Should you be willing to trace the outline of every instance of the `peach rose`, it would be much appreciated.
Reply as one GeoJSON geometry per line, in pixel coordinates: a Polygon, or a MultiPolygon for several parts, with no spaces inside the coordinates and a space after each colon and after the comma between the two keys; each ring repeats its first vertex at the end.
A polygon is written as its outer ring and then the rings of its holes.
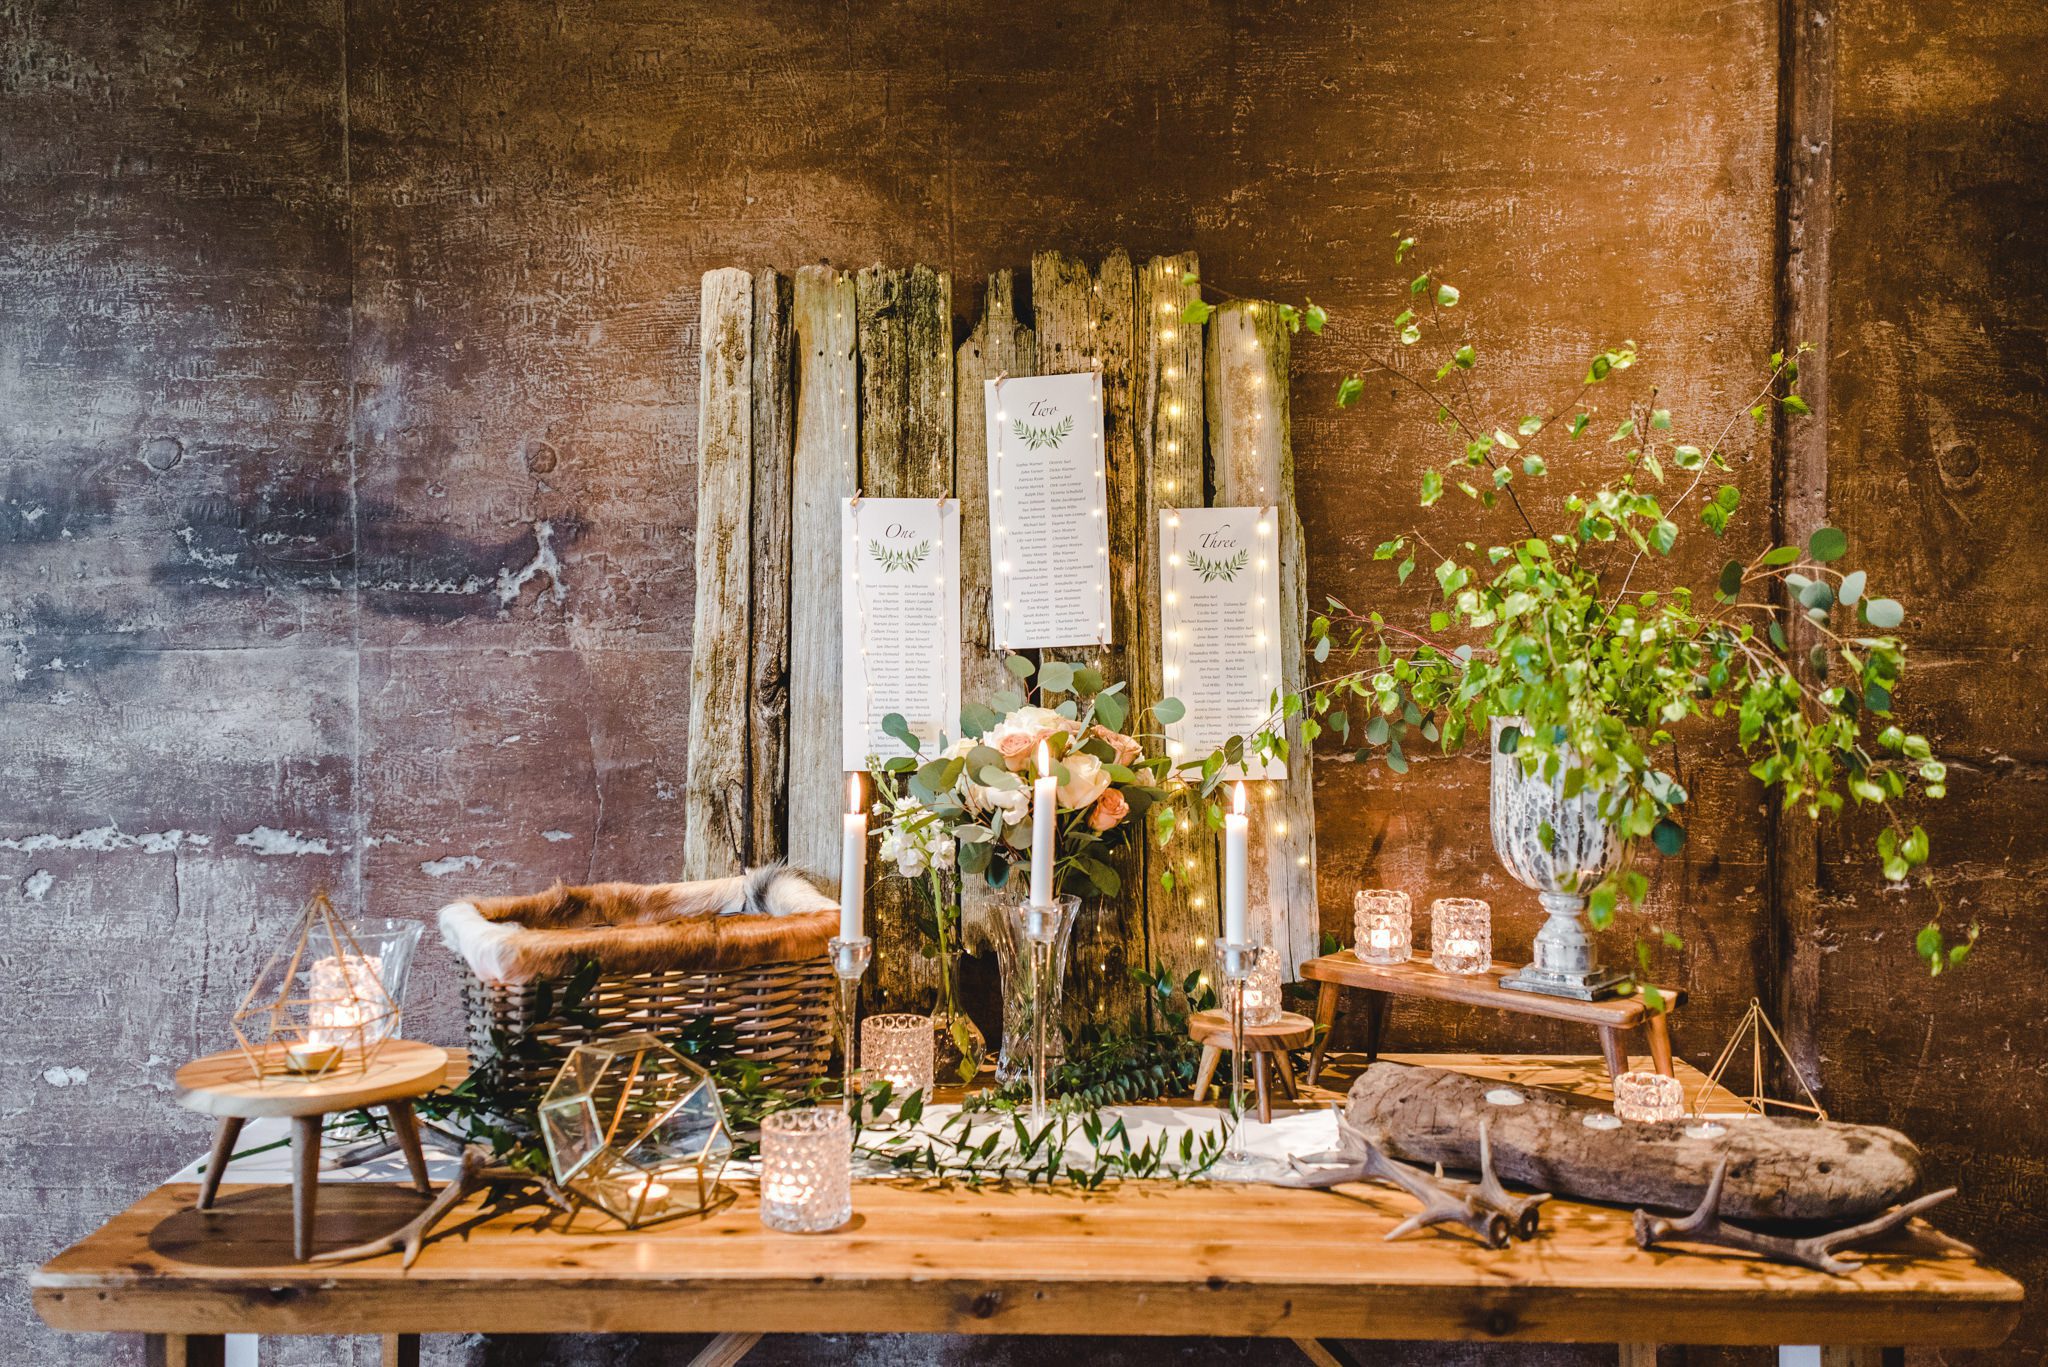
{"type": "Polygon", "coordinates": [[[1016,732],[996,740],[995,747],[1002,756],[1006,768],[1014,772],[1022,772],[1033,763],[1036,750],[1041,738],[1037,735],[1024,732],[1016,732]]]}
{"type": "Polygon", "coordinates": [[[1114,731],[1098,723],[1090,726],[1089,738],[1101,740],[1111,748],[1116,763],[1128,767],[1142,755],[1142,748],[1138,741],[1128,735],[1114,731]]]}
{"type": "Polygon", "coordinates": [[[1098,798],[1088,817],[1089,828],[1096,831],[1107,831],[1119,823],[1129,814],[1130,808],[1127,800],[1118,788],[1110,787],[1098,798]]]}

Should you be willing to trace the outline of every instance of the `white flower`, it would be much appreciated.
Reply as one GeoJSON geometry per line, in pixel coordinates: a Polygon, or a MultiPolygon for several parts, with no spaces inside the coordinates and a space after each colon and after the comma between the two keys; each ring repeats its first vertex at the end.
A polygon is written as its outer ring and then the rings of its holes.
{"type": "Polygon", "coordinates": [[[1069,810],[1079,810],[1091,806],[1110,785],[1110,777],[1102,763],[1092,755],[1082,751],[1076,751],[1065,756],[1058,763],[1067,770],[1068,780],[1058,788],[1058,804],[1069,810]]]}

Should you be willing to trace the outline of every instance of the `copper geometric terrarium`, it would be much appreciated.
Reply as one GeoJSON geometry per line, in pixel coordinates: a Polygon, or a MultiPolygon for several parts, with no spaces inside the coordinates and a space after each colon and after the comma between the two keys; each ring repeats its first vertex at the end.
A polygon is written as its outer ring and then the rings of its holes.
{"type": "Polygon", "coordinates": [[[401,984],[420,930],[418,923],[389,923],[385,931],[359,938],[335,910],[325,890],[316,891],[301,912],[288,942],[265,963],[233,1016],[234,1033],[259,1082],[274,1077],[300,1080],[368,1069],[385,1040],[397,1034],[402,1011],[388,982],[401,984]]]}

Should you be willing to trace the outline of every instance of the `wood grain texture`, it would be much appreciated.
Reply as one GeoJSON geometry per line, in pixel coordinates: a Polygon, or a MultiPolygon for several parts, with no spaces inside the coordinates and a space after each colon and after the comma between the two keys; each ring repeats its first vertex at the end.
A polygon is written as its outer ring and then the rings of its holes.
{"type": "Polygon", "coordinates": [[[752,619],[750,609],[752,519],[754,282],[748,271],[726,268],[705,274],[701,295],[696,608],[691,661],[691,700],[683,880],[725,877],[742,871],[751,810],[748,787],[752,619]]]}
{"type": "MultiPolygon", "coordinates": [[[[1678,1257],[1636,1249],[1627,1212],[1560,1200],[1545,1206],[1543,1239],[1480,1257],[1466,1240],[1438,1237],[1383,1241],[1412,1205],[1404,1195],[1374,1184],[1325,1193],[1258,1186],[1127,1184],[1113,1193],[945,1190],[867,1183],[856,1194],[857,1222],[840,1232],[795,1240],[762,1227],[752,1183],[733,1182],[734,1201],[701,1220],[672,1221],[621,1239],[593,1214],[566,1221],[534,1206],[488,1216],[474,1198],[456,1213],[464,1237],[434,1239],[403,1277],[393,1257],[308,1269],[285,1265],[278,1189],[228,1187],[216,1213],[190,1213],[190,1187],[162,1187],[32,1276],[37,1311],[57,1326],[172,1330],[227,1327],[266,1332],[551,1332],[569,1321],[595,1331],[1064,1333],[1113,1325],[1120,1333],[1611,1342],[1617,1325],[1656,1322],[1673,1341],[1996,1344],[2019,1313],[2020,1286],[1951,1249],[1880,1255],[1846,1280],[1740,1257],[1678,1257]]],[[[390,1197],[352,1184],[323,1191],[328,1219],[340,1223],[390,1197]]]]}
{"type": "Polygon", "coordinates": [[[793,329],[798,357],[792,466],[790,608],[790,717],[802,720],[789,730],[788,857],[795,868],[835,884],[839,873],[846,786],[838,725],[841,678],[841,502],[859,490],[858,399],[856,292],[853,276],[821,265],[798,270],[793,291],[793,329]]]}
{"type": "MultiPolygon", "coordinates": [[[[1032,300],[1042,374],[1098,372],[1101,378],[1104,421],[1103,459],[1111,584],[1110,645],[1047,648],[1042,657],[1095,667],[1107,682],[1129,681],[1128,652],[1138,606],[1136,552],[1136,458],[1133,400],[1135,277],[1129,256],[1119,248],[1094,267],[1067,253],[1041,250],[1032,258],[1032,300]]],[[[1066,1017],[1069,1030],[1089,1021],[1119,1023],[1135,1018],[1145,1007],[1129,970],[1144,954],[1144,899],[1148,880],[1143,839],[1136,839],[1105,861],[1117,872],[1123,892],[1113,898],[1082,891],[1082,907],[1072,936],[1066,1017]]]]}
{"type": "MultiPolygon", "coordinates": [[[[992,638],[987,415],[985,381],[1037,373],[1036,333],[1019,316],[1014,272],[999,269],[987,281],[981,314],[955,356],[956,489],[961,501],[961,681],[963,701],[985,701],[1016,682],[1003,666],[1004,652],[994,648],[992,638]]],[[[1002,897],[979,878],[963,878],[960,899],[963,942],[971,952],[993,951],[1002,897]]]]}
{"type": "Polygon", "coordinates": [[[787,850],[789,707],[792,493],[796,348],[792,314],[793,282],[787,273],[764,268],[755,272],[751,352],[753,408],[751,422],[752,468],[749,561],[750,675],[748,685],[748,820],[746,863],[757,866],[783,858],[787,850]]]}
{"type": "MultiPolygon", "coordinates": [[[[1274,507],[1277,527],[1281,688],[1298,691],[1304,679],[1307,559],[1297,508],[1291,434],[1290,375],[1291,337],[1272,304],[1233,300],[1211,314],[1206,340],[1206,397],[1215,506],[1274,507]]],[[[1285,726],[1290,748],[1287,778],[1250,784],[1253,835],[1249,848],[1249,929],[1256,942],[1273,946],[1284,958],[1283,980],[1293,980],[1300,964],[1318,953],[1320,914],[1317,901],[1315,808],[1311,748],[1301,744],[1297,718],[1285,726]]]]}
{"type": "MultiPolygon", "coordinates": [[[[1159,511],[1206,504],[1204,329],[1182,323],[1182,309],[1199,291],[1184,278],[1200,270],[1196,255],[1186,253],[1149,259],[1136,274],[1134,393],[1136,566],[1139,602],[1150,606],[1137,615],[1128,653],[1133,707],[1142,713],[1170,694],[1163,681],[1159,511]]],[[[1220,928],[1216,840],[1198,811],[1189,811],[1166,847],[1148,846],[1145,939],[1148,969],[1165,969],[1177,984],[1190,974],[1211,972],[1211,943],[1220,928]],[[1171,868],[1173,885],[1163,887],[1159,873],[1171,868]]]]}
{"type": "MultiPolygon", "coordinates": [[[[921,265],[898,271],[878,266],[861,270],[857,276],[860,402],[860,458],[864,496],[943,499],[952,495],[954,482],[954,419],[951,278],[921,265]]],[[[867,989],[883,1009],[928,1008],[939,983],[936,963],[923,953],[924,939],[916,924],[916,907],[925,890],[897,877],[893,868],[870,861],[871,880],[878,879],[869,901],[868,930],[876,945],[867,989]]]]}

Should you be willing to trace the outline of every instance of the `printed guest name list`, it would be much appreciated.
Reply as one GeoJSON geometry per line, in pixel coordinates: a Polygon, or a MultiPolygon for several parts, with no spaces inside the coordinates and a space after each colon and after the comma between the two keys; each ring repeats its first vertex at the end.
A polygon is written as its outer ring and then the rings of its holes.
{"type": "MultiPolygon", "coordinates": [[[[1179,699],[1187,710],[1179,721],[1167,725],[1168,753],[1175,758],[1206,755],[1233,736],[1247,736],[1267,721],[1281,677],[1277,518],[1273,507],[1160,509],[1162,656],[1165,694],[1179,699]]],[[[1225,770],[1231,778],[1286,778],[1284,761],[1254,761],[1225,770]]]]}
{"type": "Polygon", "coordinates": [[[1082,373],[986,381],[993,640],[1001,650],[1111,642],[1103,412],[1100,375],[1082,373]]]}
{"type": "Polygon", "coordinates": [[[843,571],[842,744],[844,769],[865,769],[869,754],[886,758],[909,753],[904,743],[882,731],[884,717],[900,714],[929,753],[940,734],[956,734],[960,707],[959,507],[958,500],[865,498],[842,500],[843,571]]]}

